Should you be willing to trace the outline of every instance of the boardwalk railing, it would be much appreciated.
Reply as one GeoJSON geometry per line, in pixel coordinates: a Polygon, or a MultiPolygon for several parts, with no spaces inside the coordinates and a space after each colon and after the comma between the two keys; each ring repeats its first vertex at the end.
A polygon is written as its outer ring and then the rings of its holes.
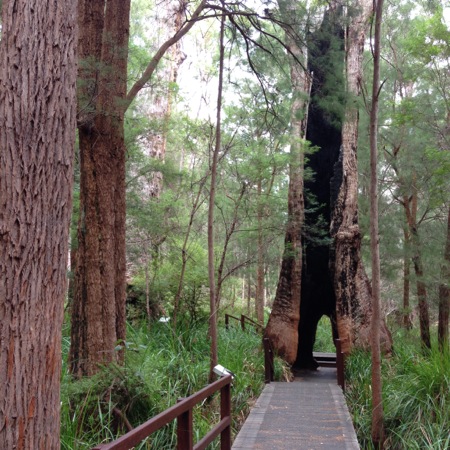
{"type": "Polygon", "coordinates": [[[196,393],[186,398],[182,399],[175,405],[164,411],[111,443],[101,444],[91,450],[127,450],[134,447],[153,433],[176,419],[177,419],[177,450],[203,450],[210,444],[220,435],[221,437],[221,450],[231,450],[231,383],[232,379],[231,375],[227,375],[212,383],[196,393]],[[216,426],[199,441],[194,446],[193,441],[193,409],[196,405],[220,390],[221,395],[220,406],[221,420],[216,426]]]}
{"type": "Polygon", "coordinates": [[[236,321],[240,322],[241,327],[245,332],[246,327],[246,323],[253,327],[258,331],[263,332],[264,328],[263,326],[259,324],[249,317],[245,315],[241,314],[241,317],[239,318],[229,314],[225,314],[225,326],[227,330],[229,329],[229,325],[230,319],[236,320],[236,321]]]}

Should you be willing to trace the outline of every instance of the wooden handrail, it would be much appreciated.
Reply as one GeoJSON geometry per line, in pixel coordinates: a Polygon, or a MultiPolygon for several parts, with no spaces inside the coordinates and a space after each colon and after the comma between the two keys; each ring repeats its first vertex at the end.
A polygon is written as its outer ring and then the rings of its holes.
{"type": "Polygon", "coordinates": [[[241,326],[241,329],[245,331],[246,327],[246,322],[253,326],[261,331],[264,331],[264,327],[249,317],[243,314],[242,313],[240,318],[234,316],[226,313],[225,316],[225,326],[228,331],[229,327],[229,320],[230,318],[240,322],[241,326]]]}
{"type": "Polygon", "coordinates": [[[246,322],[248,322],[256,328],[260,330],[260,331],[264,331],[264,327],[249,317],[245,315],[242,314],[241,317],[241,321],[246,322]]]}
{"type": "Polygon", "coordinates": [[[231,383],[232,379],[231,375],[226,375],[190,396],[179,400],[177,404],[171,407],[112,442],[104,444],[99,444],[91,450],[128,450],[138,444],[153,433],[166,425],[177,418],[177,436],[178,440],[177,445],[177,450],[204,450],[216,437],[221,436],[221,450],[231,450],[231,383]],[[220,390],[221,394],[221,419],[219,423],[197,443],[193,445],[192,409],[199,403],[220,390]]]}
{"type": "MultiPolygon", "coordinates": [[[[229,319],[231,318],[237,320],[238,322],[242,322],[240,321],[242,320],[234,316],[229,314],[225,314],[225,326],[228,331],[229,327],[229,319]]],[[[242,324],[241,325],[242,327],[242,324]]]]}

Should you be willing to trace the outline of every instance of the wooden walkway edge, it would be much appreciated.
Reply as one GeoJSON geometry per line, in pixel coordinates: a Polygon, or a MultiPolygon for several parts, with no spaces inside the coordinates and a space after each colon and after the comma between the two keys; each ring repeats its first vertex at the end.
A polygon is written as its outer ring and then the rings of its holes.
{"type": "Polygon", "coordinates": [[[304,450],[328,449],[333,450],[359,450],[359,446],[348,409],[341,389],[336,383],[336,369],[326,368],[321,367],[317,372],[301,372],[296,375],[295,382],[276,382],[267,384],[235,440],[232,447],[233,450],[304,450]]]}

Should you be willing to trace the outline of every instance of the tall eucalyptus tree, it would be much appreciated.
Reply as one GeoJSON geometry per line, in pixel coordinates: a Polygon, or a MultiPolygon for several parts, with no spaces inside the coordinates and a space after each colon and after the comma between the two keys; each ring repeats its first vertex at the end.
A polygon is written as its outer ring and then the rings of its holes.
{"type": "MultiPolygon", "coordinates": [[[[193,26],[206,5],[206,0],[201,1],[189,19],[184,21],[173,35],[161,45],[140,76],[127,93],[127,61],[130,18],[130,0],[81,0],[79,7],[79,22],[80,28],[79,51],[81,60],[78,102],[78,123],[80,150],[80,217],[78,227],[78,249],[72,317],[70,360],[72,373],[78,376],[94,374],[101,365],[122,360],[122,352],[116,352],[117,344],[125,339],[125,280],[126,268],[125,245],[125,164],[124,121],[125,112],[137,95],[151,78],[158,64],[167,50],[184,36],[193,26]]],[[[186,7],[183,2],[179,8],[186,7]]]]}
{"type": "Polygon", "coordinates": [[[289,63],[292,88],[292,100],[290,112],[290,132],[291,136],[290,153],[290,163],[288,197],[288,220],[285,237],[284,251],[278,284],[271,314],[264,334],[271,340],[272,344],[279,354],[289,363],[294,363],[297,357],[298,339],[298,329],[300,317],[300,298],[302,259],[302,252],[301,233],[303,226],[304,215],[303,182],[304,159],[308,100],[311,80],[307,70],[306,25],[299,3],[291,0],[279,0],[280,19],[285,31],[285,45],[290,51],[289,63]]]}
{"type": "MultiPolygon", "coordinates": [[[[370,283],[365,271],[361,255],[361,236],[358,218],[358,181],[357,158],[359,113],[357,101],[361,94],[362,66],[363,51],[366,34],[374,3],[370,0],[354,0],[348,9],[349,13],[346,37],[346,81],[347,101],[342,128],[342,145],[340,161],[341,181],[334,209],[332,215],[331,231],[334,243],[334,283],[336,299],[337,328],[344,352],[349,352],[354,345],[370,348],[372,304],[372,295],[370,283]]],[[[392,341],[390,333],[383,319],[380,328],[380,337],[383,349],[387,351],[391,351],[392,341]]]]}
{"type": "Polygon", "coordinates": [[[3,2],[0,51],[0,404],[0,449],[59,449],[60,411],[61,343],[64,302],[67,282],[66,276],[72,192],[72,173],[75,138],[76,50],[76,1],[19,0],[3,2]]]}

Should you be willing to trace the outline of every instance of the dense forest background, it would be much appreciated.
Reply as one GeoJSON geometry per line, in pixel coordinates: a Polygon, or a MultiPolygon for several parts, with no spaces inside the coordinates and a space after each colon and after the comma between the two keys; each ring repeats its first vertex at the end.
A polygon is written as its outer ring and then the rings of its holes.
{"type": "MultiPolygon", "coordinates": [[[[444,255],[448,226],[448,45],[448,30],[442,8],[402,3],[386,6],[382,53],[382,87],[379,134],[380,232],[383,308],[386,315],[398,319],[406,312],[410,318],[417,318],[416,283],[422,280],[426,286],[432,321],[437,322],[440,285],[444,282],[444,255]],[[413,270],[413,257],[421,259],[422,275],[413,270]]],[[[171,313],[184,260],[189,267],[178,306],[186,312],[195,310],[206,299],[203,287],[207,286],[206,247],[207,182],[213,145],[217,74],[218,28],[207,22],[199,24],[181,45],[186,58],[179,68],[177,83],[156,79],[137,100],[134,109],[126,116],[128,151],[127,197],[128,201],[128,279],[144,294],[146,276],[150,278],[151,302],[171,313]],[[170,93],[171,113],[159,119],[149,112],[147,116],[140,114],[160,101],[146,95],[162,95],[166,100],[170,93]],[[165,140],[165,161],[151,156],[151,144],[142,141],[154,137],[165,140]],[[145,190],[154,188],[155,177],[163,182],[158,198],[145,190]],[[146,238],[137,238],[141,232],[146,238]]],[[[217,261],[221,259],[225,247],[223,292],[220,306],[224,308],[238,299],[255,306],[258,238],[263,234],[264,302],[269,306],[277,283],[286,219],[288,165],[290,77],[283,47],[256,30],[248,30],[249,54],[242,51],[242,38],[230,24],[226,46],[224,98],[223,148],[219,164],[216,229],[217,261]],[[259,44],[250,48],[250,39],[259,44]]],[[[368,46],[364,65],[367,75],[361,80],[364,96],[360,105],[360,136],[358,154],[360,224],[363,237],[363,254],[370,268],[368,225],[368,119],[371,54],[368,46]]],[[[323,100],[329,109],[341,107],[333,96],[333,86],[329,86],[330,95],[323,100]]],[[[150,22],[154,9],[148,9],[148,20],[140,10],[134,26],[150,22]]],[[[132,44],[130,61],[143,49],[132,44]]],[[[320,9],[310,19],[320,22],[320,9]]],[[[320,234],[320,229],[305,232],[320,234]]]]}
{"type": "MultiPolygon", "coordinates": [[[[354,202],[357,257],[371,278],[370,203],[370,119],[372,104],[374,21],[371,2],[224,1],[79,0],[77,10],[67,2],[43,15],[47,1],[2,1],[0,93],[0,226],[1,320],[0,395],[8,406],[0,407],[0,446],[28,438],[54,449],[59,446],[59,373],[63,363],[63,427],[68,448],[80,440],[86,417],[101,423],[106,402],[111,416],[94,439],[106,439],[130,426],[125,414],[139,422],[154,399],[148,398],[132,352],[145,354],[142,371],[150,374],[149,357],[169,348],[195,363],[209,353],[209,370],[199,363],[211,382],[213,367],[233,345],[217,326],[226,313],[245,313],[264,327],[282,288],[286,260],[300,259],[289,268],[294,280],[288,287],[295,317],[299,315],[301,263],[306,268],[306,246],[337,248],[331,222],[324,212],[324,203],[312,189],[319,178],[313,163],[321,148],[307,139],[308,112],[318,109],[331,128],[351,122],[356,125],[352,180],[357,180],[354,202]],[[361,37],[359,72],[351,75],[347,49],[358,44],[352,33],[361,37]],[[146,398],[139,413],[131,407],[139,396],[146,398]],[[24,438],[22,418],[34,419],[24,438]],[[119,387],[121,400],[112,401],[112,386],[119,387]],[[52,416],[41,420],[43,410],[55,411],[52,416]],[[79,411],[74,405],[80,401],[89,406],[79,411]],[[161,349],[153,347],[152,339],[161,340],[161,349]],[[101,394],[92,387],[97,383],[102,386],[101,394]],[[24,401],[15,402],[20,391],[24,401]],[[59,361],[62,339],[63,362],[59,361]]],[[[377,171],[382,320],[393,333],[399,330],[404,341],[418,333],[417,356],[442,361],[448,353],[450,258],[450,5],[445,1],[401,1],[384,4],[381,41],[377,171]]],[[[257,339],[252,336],[239,343],[253,349],[242,370],[257,378],[257,339]]],[[[174,360],[153,361],[153,370],[178,375],[174,360]]],[[[244,390],[256,395],[253,378],[238,392],[239,414],[244,415],[244,390]]],[[[201,381],[183,379],[184,395],[201,381]]],[[[358,342],[350,330],[346,350],[349,354],[358,342]]],[[[287,376],[287,365],[278,360],[278,376],[287,376]]],[[[287,362],[302,360],[295,347],[287,362]]],[[[326,130],[316,123],[315,138],[326,130]]],[[[344,289],[354,281],[340,279],[344,289]]]]}

